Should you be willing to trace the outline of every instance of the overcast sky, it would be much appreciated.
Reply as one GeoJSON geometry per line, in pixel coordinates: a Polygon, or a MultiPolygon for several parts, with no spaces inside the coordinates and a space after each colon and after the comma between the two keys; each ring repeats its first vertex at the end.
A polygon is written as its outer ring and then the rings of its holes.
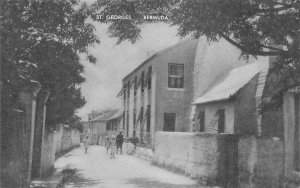
{"type": "Polygon", "coordinates": [[[85,68],[83,75],[86,79],[86,82],[81,85],[83,95],[87,101],[85,106],[78,110],[78,115],[85,120],[87,119],[87,113],[93,110],[121,105],[121,100],[116,97],[121,88],[122,83],[121,82],[124,77],[147,58],[147,51],[157,51],[165,48],[178,42],[180,39],[177,35],[177,27],[170,27],[164,23],[147,24],[142,27],[141,39],[134,44],[128,42],[124,42],[119,45],[116,44],[117,39],[108,37],[107,30],[108,26],[106,24],[102,24],[98,22],[93,22],[96,28],[96,33],[102,42],[89,50],[97,59],[97,64],[89,64],[83,57],[81,61],[85,68]]]}

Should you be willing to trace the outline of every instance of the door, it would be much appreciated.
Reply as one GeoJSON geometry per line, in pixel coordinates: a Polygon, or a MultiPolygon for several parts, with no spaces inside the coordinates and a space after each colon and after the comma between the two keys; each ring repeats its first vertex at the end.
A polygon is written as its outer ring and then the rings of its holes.
{"type": "Polygon", "coordinates": [[[175,130],[175,126],[176,114],[174,113],[164,113],[164,122],[163,131],[174,132],[175,130]]]}

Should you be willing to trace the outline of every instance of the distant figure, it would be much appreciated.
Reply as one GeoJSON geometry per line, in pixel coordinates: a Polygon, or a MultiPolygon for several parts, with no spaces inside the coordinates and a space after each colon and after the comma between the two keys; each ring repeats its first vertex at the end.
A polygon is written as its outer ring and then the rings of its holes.
{"type": "Polygon", "coordinates": [[[105,147],[107,151],[107,154],[110,147],[111,143],[111,142],[109,138],[109,136],[107,136],[105,142],[105,147]]]}
{"type": "Polygon", "coordinates": [[[123,141],[123,137],[122,133],[124,132],[120,131],[119,135],[117,135],[116,140],[117,149],[116,153],[118,154],[118,149],[120,149],[120,153],[122,154],[122,149],[123,141]]]}
{"type": "Polygon", "coordinates": [[[87,154],[88,149],[90,144],[89,136],[87,135],[84,141],[85,154],[87,154]]]}
{"type": "Polygon", "coordinates": [[[114,135],[112,135],[110,144],[111,154],[110,158],[112,159],[113,157],[115,160],[116,146],[116,139],[114,135]]]}

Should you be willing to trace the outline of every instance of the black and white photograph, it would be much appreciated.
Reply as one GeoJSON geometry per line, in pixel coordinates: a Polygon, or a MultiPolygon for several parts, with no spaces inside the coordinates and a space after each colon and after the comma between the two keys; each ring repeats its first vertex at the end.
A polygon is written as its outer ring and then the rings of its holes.
{"type": "Polygon", "coordinates": [[[0,0],[0,68],[1,72],[0,91],[1,95],[0,154],[0,188],[300,188],[300,0],[0,0]]]}

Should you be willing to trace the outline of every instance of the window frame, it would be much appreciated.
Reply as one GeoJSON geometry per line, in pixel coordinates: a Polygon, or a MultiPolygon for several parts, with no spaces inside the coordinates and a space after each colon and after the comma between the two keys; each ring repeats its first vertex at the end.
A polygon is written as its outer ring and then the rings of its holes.
{"type": "Polygon", "coordinates": [[[169,63],[168,66],[168,88],[180,89],[184,88],[184,64],[174,63],[169,63]],[[179,75],[172,75],[171,72],[171,66],[182,66],[182,75],[178,76],[179,75]],[[182,85],[181,87],[179,86],[176,87],[177,84],[175,82],[174,86],[171,86],[171,83],[170,78],[177,78],[182,79],[182,85]]]}

